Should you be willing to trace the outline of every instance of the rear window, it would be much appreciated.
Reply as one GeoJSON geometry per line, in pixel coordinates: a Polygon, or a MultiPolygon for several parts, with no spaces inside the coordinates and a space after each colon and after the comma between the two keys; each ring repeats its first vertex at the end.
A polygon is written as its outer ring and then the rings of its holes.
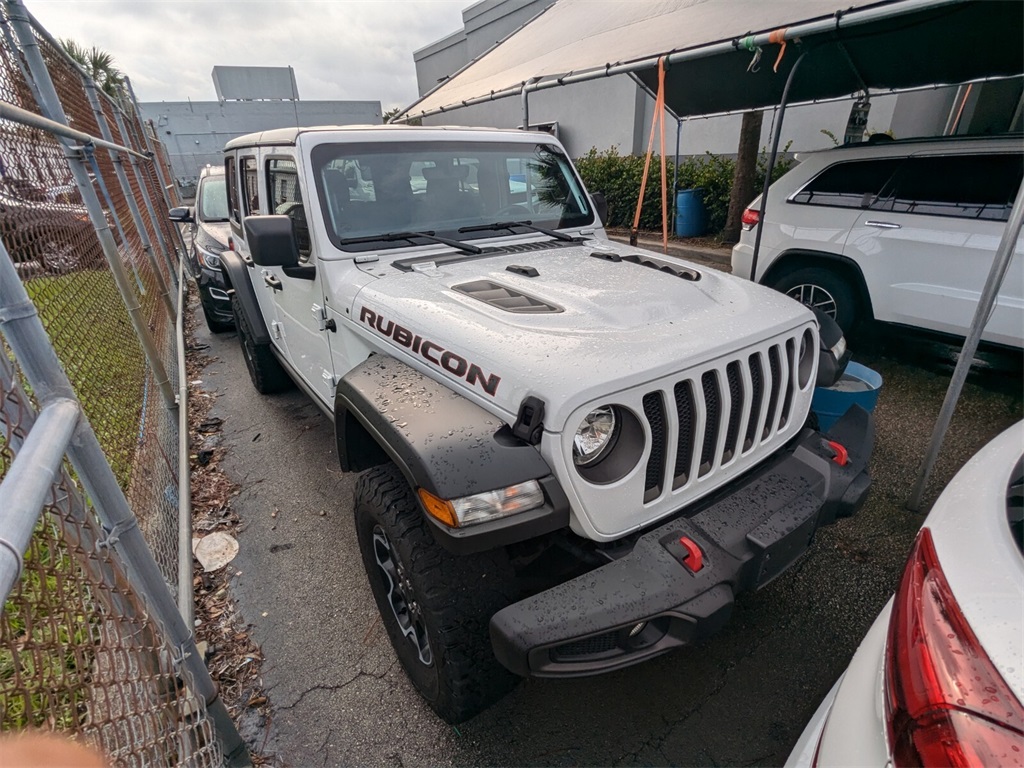
{"type": "Polygon", "coordinates": [[[1024,173],[1024,154],[1000,154],[910,157],[899,170],[893,182],[871,206],[872,210],[988,220],[1006,221],[1024,173]]]}
{"type": "Polygon", "coordinates": [[[842,162],[827,168],[791,198],[792,203],[848,208],[866,208],[879,193],[904,161],[904,157],[842,162]]]}

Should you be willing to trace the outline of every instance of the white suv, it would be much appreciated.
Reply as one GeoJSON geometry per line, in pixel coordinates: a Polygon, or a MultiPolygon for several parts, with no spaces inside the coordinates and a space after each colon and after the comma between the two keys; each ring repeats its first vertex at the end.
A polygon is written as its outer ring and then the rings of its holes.
{"type": "MultiPolygon", "coordinates": [[[[839,148],[797,156],[801,163],[773,185],[769,197],[757,266],[756,280],[829,313],[846,332],[867,318],[961,336],[965,336],[1022,178],[1024,141],[1018,137],[911,141],[886,141],[839,148]]],[[[1020,348],[1024,331],[1024,245],[1019,241],[982,340],[1020,348]]],[[[744,213],[742,238],[732,251],[733,274],[752,279],[751,264],[761,198],[757,198],[744,213]]]]}

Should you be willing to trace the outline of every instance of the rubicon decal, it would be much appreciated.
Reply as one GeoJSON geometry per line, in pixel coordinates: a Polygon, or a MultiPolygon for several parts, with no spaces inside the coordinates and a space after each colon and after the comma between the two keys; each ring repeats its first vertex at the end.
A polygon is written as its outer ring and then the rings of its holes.
{"type": "Polygon", "coordinates": [[[367,325],[402,346],[421,356],[434,365],[466,381],[471,385],[478,385],[489,395],[495,397],[501,378],[494,374],[485,374],[478,364],[471,363],[461,356],[389,320],[385,320],[383,316],[366,307],[361,307],[359,321],[367,325]]]}

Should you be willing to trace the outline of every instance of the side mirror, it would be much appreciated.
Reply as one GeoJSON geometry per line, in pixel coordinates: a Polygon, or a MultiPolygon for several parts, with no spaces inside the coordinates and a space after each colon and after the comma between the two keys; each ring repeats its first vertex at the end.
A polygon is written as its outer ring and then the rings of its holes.
{"type": "Polygon", "coordinates": [[[192,209],[188,207],[176,207],[169,210],[168,215],[170,220],[179,223],[190,223],[194,221],[192,209]]]}
{"type": "Polygon", "coordinates": [[[299,265],[299,255],[298,246],[291,218],[285,215],[258,215],[246,217],[244,221],[245,236],[253,262],[261,266],[278,266],[285,267],[299,265]]]}
{"type": "Polygon", "coordinates": [[[811,308],[818,322],[819,328],[819,362],[815,385],[819,387],[830,387],[840,380],[852,356],[852,351],[848,349],[844,335],[840,327],[833,318],[816,308],[811,308]]]}
{"type": "Polygon", "coordinates": [[[602,192],[594,192],[591,196],[602,225],[603,226],[607,225],[608,215],[608,204],[606,198],[602,192]]]}

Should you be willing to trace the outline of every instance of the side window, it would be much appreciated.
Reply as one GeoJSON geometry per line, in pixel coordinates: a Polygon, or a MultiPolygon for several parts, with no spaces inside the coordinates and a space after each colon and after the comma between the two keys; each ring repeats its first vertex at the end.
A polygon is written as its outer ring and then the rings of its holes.
{"type": "Polygon", "coordinates": [[[230,219],[236,226],[240,225],[241,216],[238,201],[238,197],[237,178],[235,166],[235,159],[232,155],[226,159],[225,166],[225,170],[227,193],[228,204],[230,219]]]}
{"type": "Polygon", "coordinates": [[[242,179],[243,203],[245,215],[259,214],[260,207],[258,184],[258,174],[256,157],[241,157],[240,164],[240,171],[242,179]]]}
{"type": "Polygon", "coordinates": [[[791,202],[803,204],[849,208],[866,208],[881,191],[898,167],[904,162],[904,158],[888,158],[884,159],[843,162],[831,166],[817,176],[791,198],[791,202]]]}
{"type": "Polygon", "coordinates": [[[893,212],[1001,221],[1007,221],[1015,195],[1024,174],[1024,154],[987,154],[986,155],[928,156],[910,158],[897,174],[891,193],[878,201],[877,209],[893,212]]]}
{"type": "Polygon", "coordinates": [[[291,219],[297,242],[300,258],[307,261],[311,251],[311,243],[305,208],[299,184],[296,162],[290,158],[269,158],[266,164],[266,177],[269,208],[275,214],[286,215],[291,219]]]}

